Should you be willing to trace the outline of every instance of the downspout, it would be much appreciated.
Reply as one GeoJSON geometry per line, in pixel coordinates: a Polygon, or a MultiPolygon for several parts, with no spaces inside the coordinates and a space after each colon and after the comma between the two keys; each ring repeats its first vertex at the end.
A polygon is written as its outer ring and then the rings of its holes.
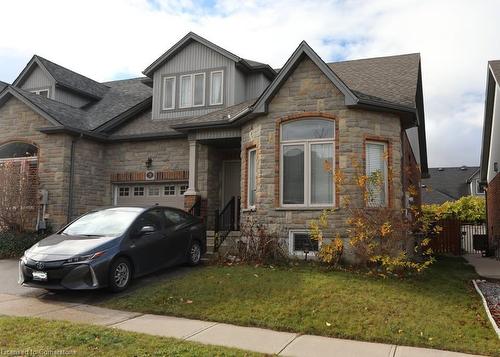
{"type": "Polygon", "coordinates": [[[71,142],[70,155],[70,167],[69,180],[68,197],[67,220],[67,224],[72,220],[73,212],[73,205],[74,183],[75,160],[75,152],[76,142],[83,136],[82,132],[77,138],[73,137],[71,142]]]}

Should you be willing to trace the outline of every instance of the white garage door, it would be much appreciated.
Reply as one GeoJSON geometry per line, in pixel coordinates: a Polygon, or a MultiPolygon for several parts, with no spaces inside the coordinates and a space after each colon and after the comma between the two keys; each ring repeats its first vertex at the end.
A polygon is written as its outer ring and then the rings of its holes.
{"type": "Polygon", "coordinates": [[[120,206],[147,205],[158,205],[174,207],[184,209],[184,193],[188,187],[188,183],[182,182],[184,183],[146,184],[142,183],[138,184],[116,185],[114,190],[115,194],[115,204],[120,206]]]}

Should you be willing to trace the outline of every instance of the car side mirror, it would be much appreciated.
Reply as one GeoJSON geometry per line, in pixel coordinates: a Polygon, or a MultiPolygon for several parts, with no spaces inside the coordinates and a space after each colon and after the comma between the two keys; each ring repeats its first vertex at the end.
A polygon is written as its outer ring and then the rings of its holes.
{"type": "Polygon", "coordinates": [[[155,232],[156,232],[156,228],[153,226],[144,226],[139,230],[138,235],[139,236],[141,236],[151,234],[155,232]]]}

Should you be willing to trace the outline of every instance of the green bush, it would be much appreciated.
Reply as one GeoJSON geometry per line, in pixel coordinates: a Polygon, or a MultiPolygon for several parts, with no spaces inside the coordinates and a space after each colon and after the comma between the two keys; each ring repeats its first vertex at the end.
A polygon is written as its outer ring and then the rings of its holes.
{"type": "Polygon", "coordinates": [[[484,197],[476,196],[465,196],[455,201],[447,201],[440,205],[436,204],[422,205],[422,213],[431,221],[437,221],[441,219],[457,219],[468,222],[480,222],[486,220],[486,210],[484,197]]]}
{"type": "Polygon", "coordinates": [[[25,232],[21,233],[10,231],[0,232],[0,259],[11,258],[17,258],[23,255],[24,251],[29,248],[37,242],[47,236],[47,234],[39,234],[35,232],[25,232]]]}

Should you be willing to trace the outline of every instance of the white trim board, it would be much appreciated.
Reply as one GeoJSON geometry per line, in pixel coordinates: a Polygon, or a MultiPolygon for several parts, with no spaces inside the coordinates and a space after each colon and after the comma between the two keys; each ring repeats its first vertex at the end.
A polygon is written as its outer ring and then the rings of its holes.
{"type": "Polygon", "coordinates": [[[492,316],[488,306],[485,298],[483,294],[479,288],[476,282],[476,280],[472,280],[474,286],[477,292],[480,296],[482,300],[484,308],[485,308],[486,312],[491,324],[492,324],[493,328],[497,335],[500,340],[500,328],[497,326],[495,321],[492,316]]]}

